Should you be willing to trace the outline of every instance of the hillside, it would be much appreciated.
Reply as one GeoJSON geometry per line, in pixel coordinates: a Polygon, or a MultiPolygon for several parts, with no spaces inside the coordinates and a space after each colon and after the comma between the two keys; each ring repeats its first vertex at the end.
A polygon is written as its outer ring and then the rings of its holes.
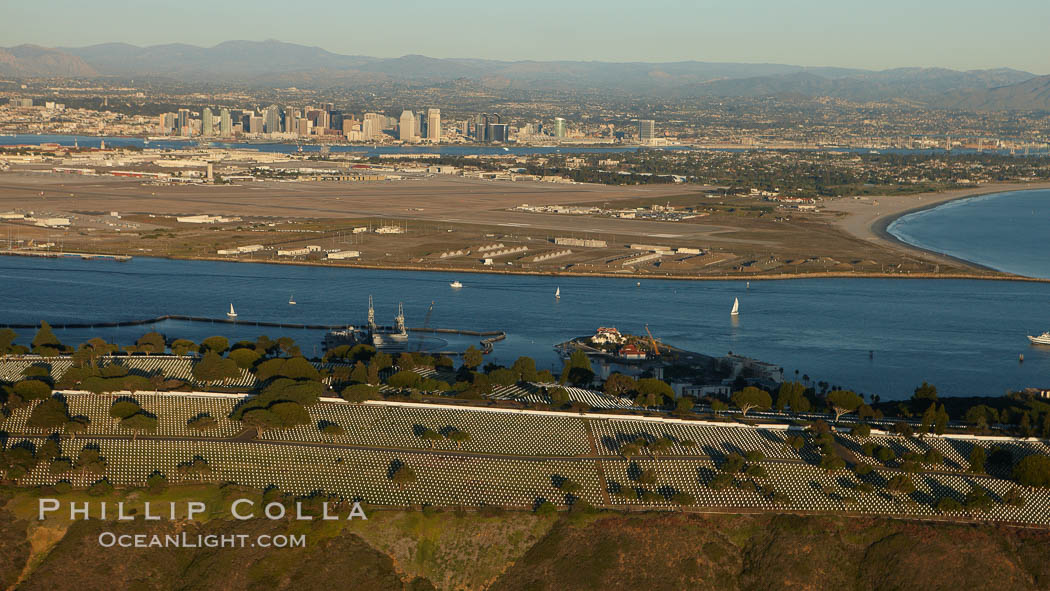
{"type": "Polygon", "coordinates": [[[355,589],[654,589],[714,589],[756,591],[781,588],[886,591],[901,589],[1025,591],[1050,586],[1050,532],[986,526],[946,525],[868,518],[756,515],[611,514],[543,517],[522,513],[478,514],[399,512],[371,513],[369,521],[311,523],[258,520],[236,522],[214,519],[202,524],[86,521],[40,527],[22,513],[30,506],[16,501],[0,512],[0,588],[10,589],[21,573],[20,590],[62,588],[75,579],[84,590],[217,588],[232,589],[313,589],[353,581],[355,589]],[[183,530],[191,534],[305,533],[306,549],[138,549],[100,548],[98,533],[170,533],[183,530]]]}
{"type": "Polygon", "coordinates": [[[20,76],[33,77],[47,76],[64,77],[89,77],[98,75],[98,71],[86,63],[83,59],[59,50],[46,48],[33,45],[22,45],[8,48],[0,48],[0,75],[22,77],[20,76]]]}
{"type": "Polygon", "coordinates": [[[123,43],[108,43],[85,47],[48,49],[26,46],[0,50],[0,73],[16,76],[103,76],[176,78],[188,82],[220,81],[259,86],[337,87],[388,84],[440,84],[457,81],[536,91],[585,90],[645,96],[688,97],[709,96],[827,96],[859,101],[905,99],[921,100],[934,104],[1008,104],[1010,108],[1038,108],[1046,99],[1038,93],[998,91],[1031,81],[1036,75],[1006,68],[965,71],[936,68],[900,68],[877,71],[849,68],[796,66],[787,64],[684,61],[663,63],[575,61],[503,61],[483,59],[441,59],[418,55],[385,58],[339,54],[315,47],[271,41],[228,41],[209,48],[179,43],[140,47],[123,43]],[[994,98],[982,99],[982,92],[995,92],[994,98]],[[1013,97],[1005,101],[998,96],[1005,93],[1013,97]]]}
{"type": "Polygon", "coordinates": [[[1014,84],[1001,86],[993,88],[976,90],[956,96],[945,99],[944,105],[951,108],[984,111],[1009,110],[1050,110],[1050,76],[1040,76],[1014,84]]]}

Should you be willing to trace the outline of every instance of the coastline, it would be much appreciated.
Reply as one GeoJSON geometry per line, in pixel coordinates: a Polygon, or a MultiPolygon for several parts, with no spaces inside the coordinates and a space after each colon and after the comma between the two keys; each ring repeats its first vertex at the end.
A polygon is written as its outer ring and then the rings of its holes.
{"type": "MultiPolygon", "coordinates": [[[[1039,278],[1027,278],[945,253],[922,247],[903,241],[889,232],[889,226],[899,219],[907,215],[935,208],[950,202],[1001,193],[1050,189],[1050,182],[1035,183],[1000,183],[965,189],[908,196],[881,196],[869,198],[876,203],[880,200],[889,202],[891,210],[883,214],[859,211],[857,206],[851,204],[830,209],[847,213],[847,218],[836,223],[841,229],[859,238],[901,251],[955,264],[994,274],[1000,279],[1023,280],[1039,280],[1039,278]],[[920,203],[913,203],[917,200],[924,200],[920,203]]],[[[982,275],[971,278],[987,278],[982,275]]]]}
{"type": "Polygon", "coordinates": [[[683,275],[659,275],[631,273],[594,273],[563,271],[553,272],[467,268],[440,268],[412,265],[329,264],[311,261],[247,260],[216,257],[144,256],[139,258],[198,261],[319,267],[329,269],[349,269],[383,271],[400,271],[438,273],[461,273],[518,276],[534,276],[644,280],[707,281],[776,281],[818,279],[929,279],[962,280],[1009,281],[1037,283],[1050,283],[1050,279],[1026,277],[992,270],[992,274],[944,273],[940,274],[924,273],[872,273],[840,272],[799,273],[705,276],[683,275]]]}

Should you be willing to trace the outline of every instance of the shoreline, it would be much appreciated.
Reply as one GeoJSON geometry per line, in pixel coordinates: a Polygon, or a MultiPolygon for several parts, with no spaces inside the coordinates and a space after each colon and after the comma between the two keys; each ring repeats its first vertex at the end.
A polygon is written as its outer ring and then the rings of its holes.
{"type": "Polygon", "coordinates": [[[397,271],[439,273],[464,273],[493,275],[561,277],[642,280],[705,281],[778,281],[816,279],[924,279],[1010,281],[1037,283],[1050,283],[1050,278],[1034,278],[1004,273],[992,270],[995,274],[944,273],[940,274],[922,273],[872,273],[838,272],[768,274],[721,276],[702,276],[674,275],[658,276],[646,274],[565,272],[548,272],[467,268],[444,268],[436,269],[432,267],[409,265],[328,264],[309,261],[249,260],[214,257],[150,256],[141,256],[135,258],[258,264],[301,266],[331,269],[348,269],[382,271],[397,271]]]}
{"type": "Polygon", "coordinates": [[[887,246],[896,250],[938,259],[994,274],[999,279],[1026,280],[1045,282],[1046,278],[1025,277],[946,253],[909,243],[893,235],[888,229],[894,222],[907,215],[936,208],[947,203],[1003,193],[1050,189],[1050,183],[1002,183],[976,188],[923,194],[909,197],[901,196],[872,197],[872,199],[921,199],[934,198],[922,204],[908,204],[903,207],[872,219],[862,228],[854,227],[849,224],[862,214],[849,208],[840,210],[847,214],[847,219],[838,223],[840,229],[859,238],[887,246]],[[849,220],[849,216],[855,216],[854,220],[849,220]]]}

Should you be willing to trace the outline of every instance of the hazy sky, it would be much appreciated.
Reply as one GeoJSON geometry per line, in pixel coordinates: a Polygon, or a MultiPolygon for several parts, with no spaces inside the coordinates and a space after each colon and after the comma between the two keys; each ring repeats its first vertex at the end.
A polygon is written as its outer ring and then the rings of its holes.
{"type": "Polygon", "coordinates": [[[311,0],[307,1],[233,0],[0,0],[0,47],[30,43],[48,46],[77,46],[113,41],[145,45],[178,42],[209,46],[230,39],[271,39],[320,46],[333,52],[388,57],[417,53],[435,57],[481,57],[500,59],[635,61],[667,61],[684,60],[761,62],[858,67],[878,69],[902,66],[941,66],[959,69],[1009,67],[1050,74],[1050,0],[714,0],[483,0],[311,0]]]}

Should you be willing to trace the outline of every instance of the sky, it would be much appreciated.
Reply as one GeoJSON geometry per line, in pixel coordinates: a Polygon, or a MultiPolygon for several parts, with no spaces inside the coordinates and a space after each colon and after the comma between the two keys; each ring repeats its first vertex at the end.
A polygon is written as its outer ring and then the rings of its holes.
{"type": "Polygon", "coordinates": [[[117,41],[141,45],[180,43],[209,46],[228,40],[276,40],[318,46],[336,53],[388,57],[419,53],[427,56],[513,60],[675,61],[758,62],[879,69],[913,66],[971,69],[1010,67],[1040,74],[1050,73],[1050,0],[864,0],[648,0],[627,2],[620,0],[312,0],[305,2],[258,0],[0,0],[0,47],[28,43],[54,47],[71,47],[117,41]]]}

